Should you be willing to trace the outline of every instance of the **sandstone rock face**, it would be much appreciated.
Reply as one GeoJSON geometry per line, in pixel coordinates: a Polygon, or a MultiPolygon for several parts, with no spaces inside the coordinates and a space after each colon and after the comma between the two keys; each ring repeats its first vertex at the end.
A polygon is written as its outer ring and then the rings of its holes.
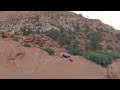
{"type": "Polygon", "coordinates": [[[107,72],[107,78],[110,79],[120,79],[120,60],[118,59],[119,60],[115,60],[112,64],[108,66],[106,70],[107,72]]]}
{"type": "Polygon", "coordinates": [[[91,79],[99,79],[107,78],[105,72],[103,72],[105,69],[98,65],[90,61],[85,59],[82,57],[72,56],[71,54],[71,60],[72,58],[73,62],[70,62],[68,59],[62,58],[58,55],[53,55],[51,56],[46,52],[40,49],[33,47],[24,47],[22,46],[17,42],[10,40],[6,41],[2,40],[0,40],[0,78],[12,78],[12,79],[16,78],[20,79],[19,78],[25,79],[24,78],[32,79],[30,78],[47,79],[82,79],[86,78],[91,79]]]}
{"type": "Polygon", "coordinates": [[[24,40],[26,42],[33,42],[34,38],[33,35],[28,35],[30,36],[26,36],[24,40]]]}

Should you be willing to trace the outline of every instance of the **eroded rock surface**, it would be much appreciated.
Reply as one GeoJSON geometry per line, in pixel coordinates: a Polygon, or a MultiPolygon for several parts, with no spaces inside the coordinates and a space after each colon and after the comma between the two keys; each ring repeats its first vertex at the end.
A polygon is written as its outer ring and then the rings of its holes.
{"type": "Polygon", "coordinates": [[[102,79],[107,78],[106,75],[105,69],[98,65],[90,61],[83,58],[84,57],[71,56],[71,58],[73,61],[74,62],[70,62],[69,59],[62,58],[58,55],[50,55],[46,52],[40,49],[33,47],[26,47],[22,46],[17,42],[10,40],[0,40],[0,78],[41,78],[39,79],[44,78],[50,79],[48,78],[59,79],[63,78],[68,79],[89,79],[102,79]]]}
{"type": "Polygon", "coordinates": [[[106,72],[107,70],[107,75],[108,79],[120,79],[120,60],[118,59],[119,60],[115,60],[112,64],[107,67],[106,72]]]}

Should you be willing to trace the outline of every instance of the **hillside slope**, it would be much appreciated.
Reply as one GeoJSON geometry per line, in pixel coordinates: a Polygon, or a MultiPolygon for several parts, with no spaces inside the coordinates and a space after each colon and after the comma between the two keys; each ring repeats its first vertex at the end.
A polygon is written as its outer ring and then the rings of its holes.
{"type": "Polygon", "coordinates": [[[88,79],[98,79],[98,78],[102,79],[107,78],[106,75],[105,69],[98,65],[97,65],[94,63],[83,58],[84,57],[71,56],[71,60],[72,59],[75,61],[71,62],[67,59],[61,58],[60,57],[56,55],[52,56],[50,55],[46,52],[40,49],[33,47],[24,47],[19,44],[19,43],[8,39],[4,40],[1,39],[0,42],[0,77],[1,79],[6,78],[20,78],[27,78],[48,79],[52,78],[53,79],[88,79]]]}
{"type": "Polygon", "coordinates": [[[74,78],[81,79],[96,79],[119,78],[119,61],[113,62],[120,57],[119,53],[120,49],[120,31],[113,28],[113,27],[103,23],[97,19],[90,19],[83,17],[80,13],[80,15],[67,11],[0,11],[0,78],[62,78],[69,79],[67,78],[76,79],[74,78]],[[73,61],[73,62],[68,59],[62,56],[68,54],[73,61]],[[88,55],[89,60],[85,59],[87,56],[88,55]],[[101,65],[106,66],[104,69],[101,65]],[[46,52],[50,52],[49,54],[46,52]],[[47,49],[48,51],[44,50],[47,49]],[[92,62],[95,61],[96,63],[92,62]]]}
{"type": "Polygon", "coordinates": [[[0,14],[0,30],[3,31],[8,32],[6,31],[11,31],[11,33],[14,33],[15,31],[20,32],[21,28],[25,27],[28,28],[29,28],[34,31],[36,30],[40,30],[38,31],[43,32],[48,31],[53,28],[57,30],[59,30],[61,26],[62,27],[66,30],[72,30],[72,31],[74,35],[80,43],[79,47],[80,46],[81,46],[80,49],[85,49],[86,45],[86,41],[85,41],[87,37],[86,36],[89,32],[93,31],[97,31],[102,32],[103,36],[103,42],[102,40],[101,44],[104,50],[107,46],[111,46],[112,48],[117,50],[120,49],[119,44],[120,46],[120,41],[119,36],[120,38],[119,32],[120,34],[119,30],[115,30],[112,26],[107,25],[101,22],[100,20],[96,19],[88,19],[84,17],[81,15],[76,14],[72,12],[66,11],[1,11],[0,14]],[[117,36],[115,35],[118,34],[117,36]]]}

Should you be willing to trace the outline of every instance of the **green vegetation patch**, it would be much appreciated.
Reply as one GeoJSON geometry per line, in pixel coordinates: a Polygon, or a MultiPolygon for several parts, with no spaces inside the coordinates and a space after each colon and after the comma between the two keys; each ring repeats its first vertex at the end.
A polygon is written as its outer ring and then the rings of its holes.
{"type": "Polygon", "coordinates": [[[46,49],[42,49],[47,52],[51,55],[54,55],[54,50],[50,48],[44,48],[46,49]]]}

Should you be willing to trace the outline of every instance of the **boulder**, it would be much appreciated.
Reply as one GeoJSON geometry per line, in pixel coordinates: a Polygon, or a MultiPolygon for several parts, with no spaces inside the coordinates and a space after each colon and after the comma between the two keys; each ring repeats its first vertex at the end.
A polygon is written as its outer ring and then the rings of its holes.
{"type": "Polygon", "coordinates": [[[110,79],[120,79],[120,59],[116,60],[111,64],[107,67],[106,72],[107,70],[107,78],[110,79]]]}

